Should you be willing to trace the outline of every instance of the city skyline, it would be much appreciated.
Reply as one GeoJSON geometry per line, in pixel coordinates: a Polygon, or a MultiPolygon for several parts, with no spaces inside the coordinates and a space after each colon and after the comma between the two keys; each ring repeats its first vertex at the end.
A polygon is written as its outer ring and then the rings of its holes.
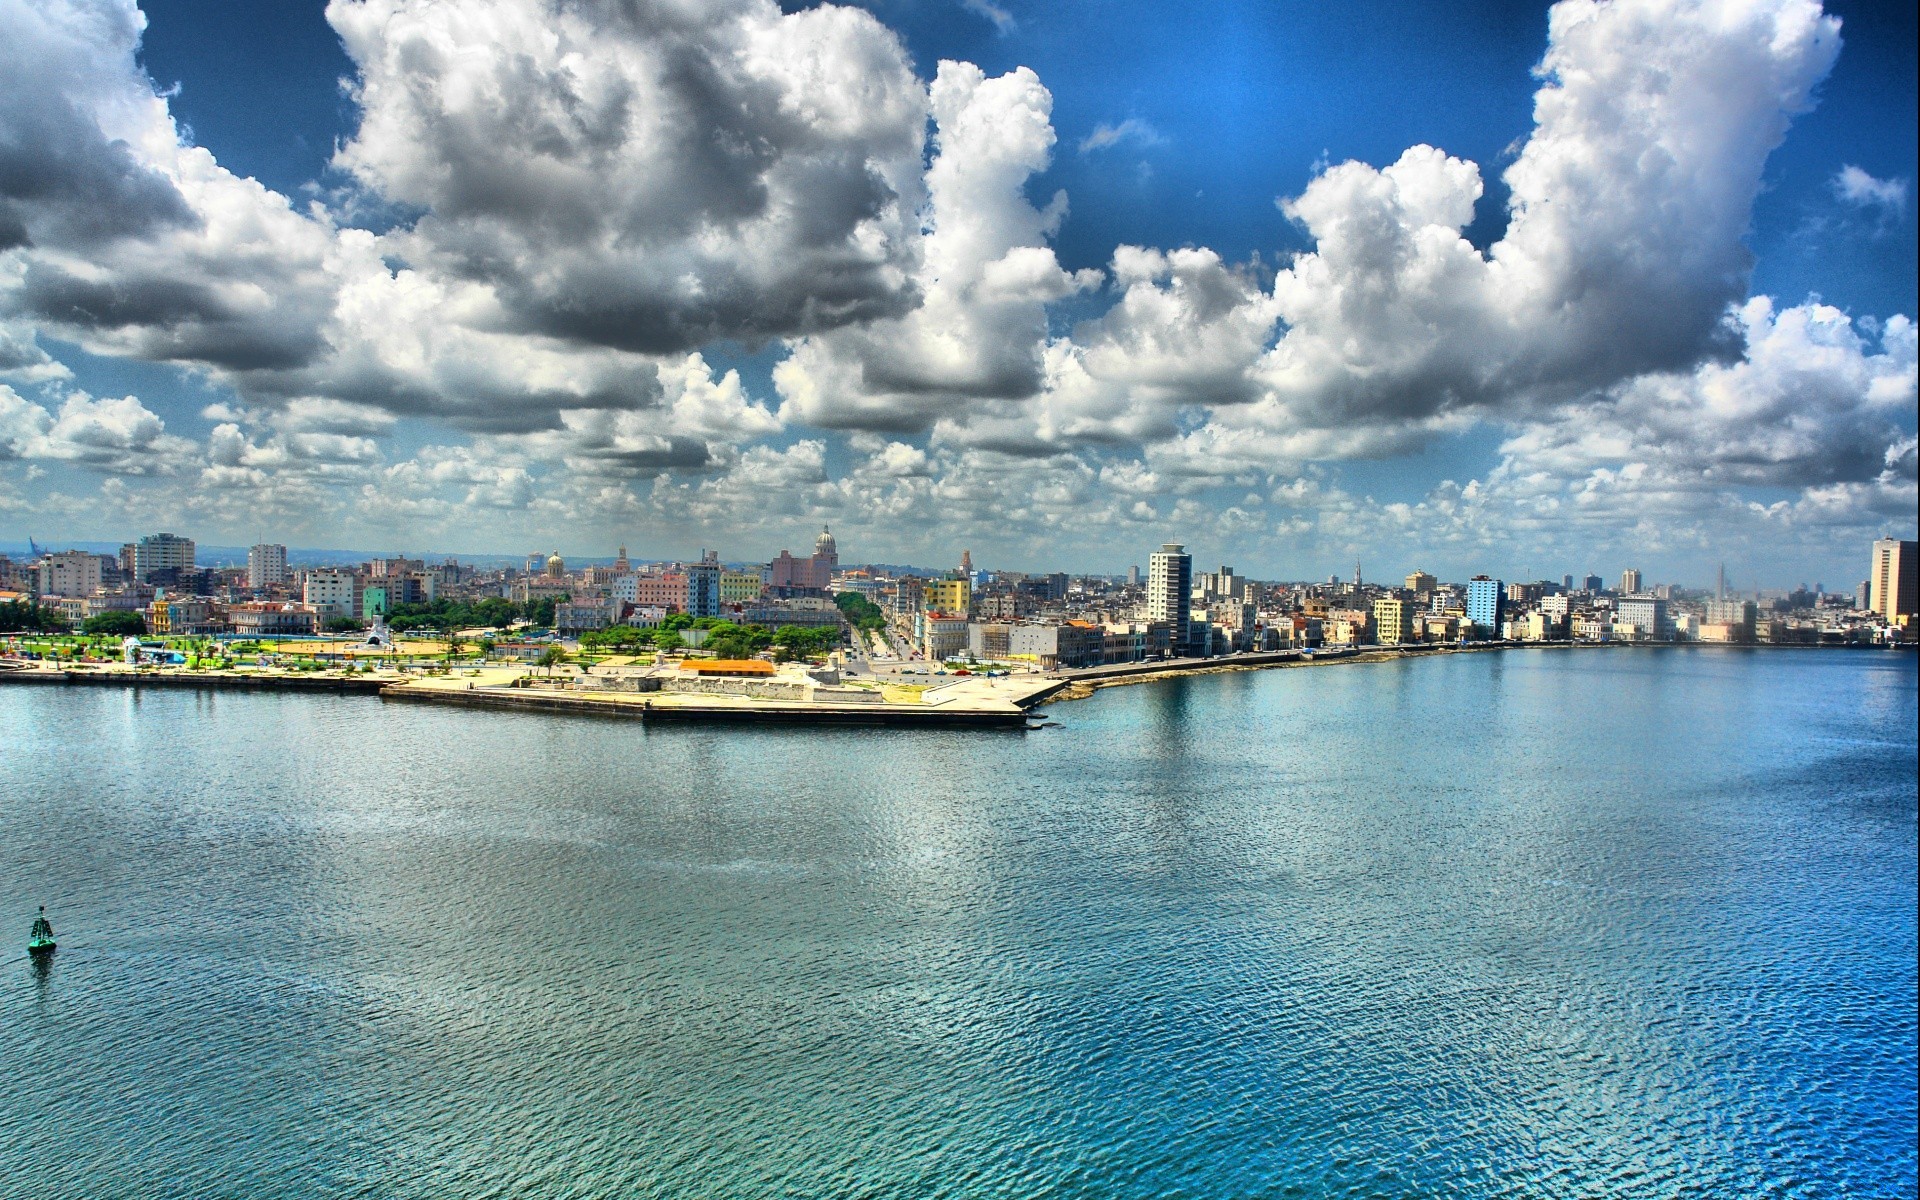
{"type": "Polygon", "coordinates": [[[1683,4],[1403,7],[1392,21],[1228,7],[1214,24],[1168,9],[1082,39],[1066,16],[1013,4],[776,11],[770,3],[716,7],[672,37],[586,4],[557,17],[542,0],[294,4],[240,17],[213,3],[0,5],[0,129],[26,188],[0,183],[0,540],[66,546],[174,529],[205,542],[407,546],[475,556],[625,546],[649,560],[804,548],[824,523],[866,562],[941,564],[962,551],[1001,569],[1123,573],[1164,540],[1261,578],[1315,579],[1374,562],[1383,576],[1620,572],[1706,587],[1721,563],[1742,586],[1853,588],[1866,542],[1915,536],[1914,15],[1900,6],[1683,4]],[[668,63],[710,71],[716,93],[696,95],[668,63]]]}

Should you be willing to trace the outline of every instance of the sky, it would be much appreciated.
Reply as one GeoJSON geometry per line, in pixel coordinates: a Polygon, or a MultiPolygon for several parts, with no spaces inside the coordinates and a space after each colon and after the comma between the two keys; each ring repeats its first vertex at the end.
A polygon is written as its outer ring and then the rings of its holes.
{"type": "Polygon", "coordinates": [[[1490,573],[1511,578],[1642,570],[1656,580],[1853,587],[1875,536],[1913,536],[1916,522],[1916,32],[1912,5],[1743,0],[1338,5],[879,0],[862,8],[686,0],[0,0],[0,544],[116,541],[165,528],[211,543],[591,556],[767,558],[831,525],[845,559],[1118,572],[1169,539],[1259,578],[1490,573]]]}

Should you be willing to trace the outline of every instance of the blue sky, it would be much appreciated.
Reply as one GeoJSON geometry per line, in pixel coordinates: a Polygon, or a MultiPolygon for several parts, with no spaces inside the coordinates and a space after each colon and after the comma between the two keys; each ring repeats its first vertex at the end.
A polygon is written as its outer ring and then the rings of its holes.
{"type": "MultiPolygon", "coordinates": [[[[481,195],[514,175],[519,125],[498,125],[481,152],[443,100],[465,81],[401,50],[467,36],[505,62],[500,20],[541,28],[543,0],[458,0],[467,24],[432,29],[409,0],[335,4],[151,0],[137,46],[121,31],[30,24],[27,5],[0,3],[0,18],[97,76],[62,93],[108,143],[131,95],[160,93],[177,142],[209,150],[220,175],[203,189],[169,153],[138,149],[213,231],[250,203],[236,183],[250,178],[290,203],[286,262],[169,244],[156,225],[108,244],[79,236],[42,195],[13,196],[35,238],[0,284],[13,336],[39,348],[10,378],[12,441],[0,441],[0,540],[109,539],[179,524],[206,540],[598,553],[617,541],[662,557],[719,544],[730,559],[766,556],[830,521],[853,557],[940,562],[967,548],[992,565],[1117,571],[1168,536],[1262,576],[1314,578],[1352,565],[1554,575],[1638,564],[1661,578],[1702,581],[1723,557],[1739,578],[1850,583],[1869,537],[1914,528],[1912,315],[1916,309],[1914,15],[1910,6],[1828,3],[1845,47],[1833,58],[1815,16],[1786,2],[1767,18],[1808,33],[1795,59],[1697,3],[1606,6],[1562,36],[1566,59],[1602,78],[1579,128],[1535,126],[1550,14],[1545,4],[1407,5],[878,3],[836,29],[793,96],[846,87],[875,105],[858,132],[759,128],[765,175],[715,184],[707,228],[758,187],[803,216],[806,232],[755,226],[748,261],[677,239],[674,194],[704,195],[703,147],[743,133],[663,87],[684,134],[663,149],[630,124],[615,151],[566,164],[584,210],[481,195]],[[1525,256],[1527,271],[1470,282],[1386,238],[1343,263],[1323,235],[1396,189],[1407,206],[1437,190],[1477,197],[1458,234],[1482,257],[1525,256]],[[43,298],[78,259],[125,297],[159,295],[143,275],[297,299],[209,346],[184,335],[205,313],[102,317],[43,298]],[[1528,149],[1550,169],[1533,205],[1586,204],[1591,220],[1507,246],[1510,169],[1528,149]],[[1525,312],[1490,334],[1488,306],[1526,285],[1570,305],[1565,329],[1525,312]],[[654,175],[684,184],[567,243],[580,219],[654,175]],[[395,329],[465,321],[473,338],[425,357],[395,329]],[[1631,55],[1668,55],[1672,94],[1636,97],[1631,55]],[[1656,181],[1608,177],[1609,164],[1649,161],[1636,137],[1683,161],[1656,181]],[[1779,80],[1749,93],[1713,81],[1741,53],[1779,80]],[[1422,144],[1478,168],[1472,180],[1438,156],[1379,173],[1422,144]],[[377,292],[367,324],[350,329],[342,299],[377,292]],[[1192,253],[1176,259],[1118,260],[1123,246],[1192,253]],[[434,305],[401,303],[408,282],[433,286],[434,305]],[[845,249],[878,254],[849,277],[845,249]],[[308,321],[297,352],[273,340],[308,321]],[[653,280],[655,262],[696,264],[653,280]]],[[[588,3],[576,8],[591,65],[644,101],[648,62],[732,62],[742,38],[820,13],[717,5],[690,34],[659,13],[627,26],[588,3]]],[[[489,76],[495,112],[552,103],[558,84],[535,71],[517,99],[489,76]]],[[[25,162],[37,127],[0,114],[25,162]]]]}

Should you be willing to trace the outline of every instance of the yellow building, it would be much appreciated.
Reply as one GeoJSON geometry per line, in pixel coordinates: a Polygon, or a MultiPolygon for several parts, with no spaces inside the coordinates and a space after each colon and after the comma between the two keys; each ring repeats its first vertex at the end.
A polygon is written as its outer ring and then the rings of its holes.
{"type": "Polygon", "coordinates": [[[745,603],[759,598],[763,590],[763,580],[757,572],[723,571],[720,576],[719,587],[719,599],[721,603],[745,603]]]}
{"type": "Polygon", "coordinates": [[[1413,611],[1411,605],[1399,600],[1384,599],[1374,602],[1373,613],[1378,644],[1394,645],[1413,641],[1413,611]]]}
{"type": "Polygon", "coordinates": [[[928,581],[923,587],[923,604],[926,612],[964,614],[969,611],[971,600],[971,583],[964,579],[941,579],[928,581]]]}
{"type": "Polygon", "coordinates": [[[1432,574],[1417,570],[1405,577],[1404,585],[1407,590],[1417,594],[1433,592],[1437,586],[1437,578],[1432,574]]]}

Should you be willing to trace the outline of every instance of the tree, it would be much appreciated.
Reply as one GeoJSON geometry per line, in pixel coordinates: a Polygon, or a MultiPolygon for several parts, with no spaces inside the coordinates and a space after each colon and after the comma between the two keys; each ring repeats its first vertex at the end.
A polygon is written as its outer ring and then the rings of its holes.
{"type": "Polygon", "coordinates": [[[538,665],[545,667],[549,678],[551,678],[554,666],[565,665],[570,657],[567,651],[561,646],[553,645],[544,649],[536,661],[538,665]]]}
{"type": "Polygon", "coordinates": [[[63,631],[68,626],[58,609],[42,606],[29,599],[17,602],[0,603],[0,632],[28,632],[63,631]]]}
{"type": "Polygon", "coordinates": [[[101,613],[86,619],[81,630],[87,635],[138,636],[146,634],[147,628],[144,618],[140,613],[132,611],[114,611],[101,613]]]}
{"type": "Polygon", "coordinates": [[[347,633],[356,632],[362,628],[362,623],[350,617],[336,616],[328,619],[323,626],[324,633],[347,633]]]}
{"type": "Polygon", "coordinates": [[[775,630],[771,638],[773,646],[786,650],[789,657],[823,656],[839,645],[841,640],[840,632],[837,627],[802,627],[787,625],[775,630]]]}
{"type": "Polygon", "coordinates": [[[864,630],[875,631],[885,628],[887,622],[883,611],[868,599],[855,592],[842,592],[835,595],[835,604],[851,625],[864,630]]]}

